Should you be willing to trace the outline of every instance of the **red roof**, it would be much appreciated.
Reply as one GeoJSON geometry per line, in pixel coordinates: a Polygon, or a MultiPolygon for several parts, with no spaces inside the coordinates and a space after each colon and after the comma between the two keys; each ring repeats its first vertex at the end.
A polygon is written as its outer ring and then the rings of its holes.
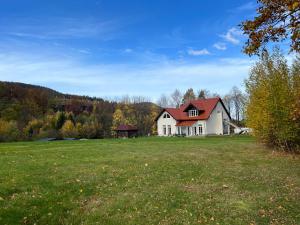
{"type": "MultiPolygon", "coordinates": [[[[167,111],[175,120],[180,121],[190,121],[203,120],[207,120],[219,101],[224,105],[222,101],[219,97],[215,98],[211,98],[194,100],[182,105],[178,108],[167,108],[163,109],[163,110],[159,116],[165,111],[167,111]],[[184,111],[191,105],[196,108],[200,111],[198,116],[193,117],[189,117],[187,113],[187,112],[184,111]]],[[[225,110],[227,109],[224,106],[225,110]]]]}
{"type": "Polygon", "coordinates": [[[178,126],[191,126],[198,121],[182,121],[180,122],[179,122],[175,125],[178,126]]]}
{"type": "Polygon", "coordinates": [[[116,130],[119,131],[137,131],[138,129],[136,127],[129,125],[119,125],[116,130]]]}

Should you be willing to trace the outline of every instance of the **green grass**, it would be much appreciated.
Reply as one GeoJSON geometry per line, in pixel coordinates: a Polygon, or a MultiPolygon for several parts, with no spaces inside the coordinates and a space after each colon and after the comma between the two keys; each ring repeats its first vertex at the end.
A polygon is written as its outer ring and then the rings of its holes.
{"type": "Polygon", "coordinates": [[[126,140],[106,140],[10,143],[0,144],[0,224],[167,224],[300,224],[300,157],[270,151],[259,145],[250,137],[210,137],[208,138],[141,138],[126,140]]]}

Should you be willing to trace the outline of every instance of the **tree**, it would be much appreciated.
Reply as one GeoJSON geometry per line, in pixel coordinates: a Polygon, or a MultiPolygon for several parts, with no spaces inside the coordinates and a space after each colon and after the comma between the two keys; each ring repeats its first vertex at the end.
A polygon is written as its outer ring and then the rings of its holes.
{"type": "Polygon", "coordinates": [[[88,122],[84,124],[78,123],[76,126],[76,130],[80,138],[89,138],[87,139],[97,138],[97,134],[98,124],[96,124],[93,122],[88,122]]]}
{"type": "Polygon", "coordinates": [[[294,102],[292,110],[292,122],[293,120],[296,126],[296,130],[299,132],[296,134],[299,138],[300,136],[300,55],[299,57],[298,55],[293,63],[291,71],[293,89],[292,87],[292,96],[294,100],[294,102]]]}
{"type": "Polygon", "coordinates": [[[244,113],[244,109],[246,101],[245,102],[245,97],[241,91],[238,87],[234,86],[231,90],[230,95],[230,99],[235,111],[234,110],[235,119],[237,122],[242,121],[240,120],[244,118],[242,118],[244,113]]]}
{"type": "MultiPolygon", "coordinates": [[[[300,141],[299,136],[299,131],[300,127],[299,123],[299,119],[293,112],[297,111],[299,104],[299,72],[291,73],[289,69],[286,61],[278,49],[275,49],[273,54],[269,56],[268,52],[264,52],[261,56],[260,59],[251,70],[249,79],[246,82],[246,89],[249,95],[249,101],[246,112],[247,116],[247,125],[252,128],[253,128],[255,136],[268,145],[280,147],[286,150],[299,149],[299,145],[300,141]]],[[[298,66],[294,64],[295,72],[298,66]]]]}
{"type": "Polygon", "coordinates": [[[66,121],[62,127],[61,130],[62,136],[66,138],[72,138],[77,137],[78,134],[76,128],[71,120],[66,120],[66,121]]]}
{"type": "Polygon", "coordinates": [[[229,93],[230,94],[226,94],[223,98],[223,102],[230,116],[232,116],[233,103],[231,94],[229,93]]]}
{"type": "Polygon", "coordinates": [[[39,135],[40,131],[40,130],[43,126],[44,122],[43,120],[34,119],[30,121],[29,122],[26,127],[25,127],[23,131],[24,131],[25,136],[27,136],[29,138],[35,137],[39,135]]]}
{"type": "Polygon", "coordinates": [[[266,44],[271,41],[276,42],[284,40],[287,38],[291,39],[290,47],[291,51],[300,52],[300,4],[299,0],[258,0],[259,6],[257,10],[258,15],[252,20],[247,20],[241,24],[241,26],[244,32],[248,37],[248,39],[244,47],[244,52],[249,55],[255,54],[259,53],[261,49],[264,49],[266,44]]]}
{"type": "Polygon", "coordinates": [[[119,108],[117,108],[114,113],[113,116],[113,121],[111,129],[112,133],[114,133],[114,132],[117,128],[120,125],[125,123],[125,118],[123,113],[121,109],[119,108]]]}
{"type": "Polygon", "coordinates": [[[182,96],[181,92],[177,89],[174,89],[176,90],[171,94],[172,104],[174,106],[177,108],[179,108],[180,105],[182,100],[182,96]]]}
{"type": "Polygon", "coordinates": [[[205,99],[206,97],[207,96],[205,91],[207,90],[201,89],[198,93],[198,99],[205,99]]]}
{"type": "Polygon", "coordinates": [[[61,129],[61,128],[65,122],[67,118],[66,119],[66,114],[63,112],[57,112],[56,117],[55,125],[55,129],[57,130],[61,129]]]}
{"type": "Polygon", "coordinates": [[[170,103],[169,105],[170,101],[169,98],[164,94],[163,93],[157,101],[157,105],[163,108],[169,107],[170,103]]]}
{"type": "Polygon", "coordinates": [[[184,95],[183,98],[182,102],[185,103],[186,103],[192,100],[195,100],[196,98],[195,94],[192,88],[189,88],[184,95]]]}
{"type": "Polygon", "coordinates": [[[15,141],[19,139],[20,135],[20,133],[18,129],[16,121],[7,121],[0,119],[0,142],[7,141],[15,141]]]}

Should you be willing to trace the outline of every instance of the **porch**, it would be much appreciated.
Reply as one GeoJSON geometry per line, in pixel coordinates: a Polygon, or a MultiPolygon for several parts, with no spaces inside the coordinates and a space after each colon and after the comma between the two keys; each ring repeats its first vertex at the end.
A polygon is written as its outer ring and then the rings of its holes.
{"type": "Polygon", "coordinates": [[[198,121],[181,121],[183,122],[178,122],[176,125],[176,133],[177,135],[190,136],[201,136],[206,134],[205,130],[205,126],[204,122],[198,121]]]}

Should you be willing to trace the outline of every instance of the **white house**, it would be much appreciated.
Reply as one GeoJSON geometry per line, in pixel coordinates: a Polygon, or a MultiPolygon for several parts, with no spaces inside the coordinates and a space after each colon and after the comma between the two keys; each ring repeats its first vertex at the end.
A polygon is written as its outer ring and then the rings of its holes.
{"type": "Polygon", "coordinates": [[[156,120],[157,122],[158,136],[166,136],[179,135],[190,136],[213,135],[221,135],[230,133],[230,128],[229,124],[230,120],[230,116],[223,103],[221,98],[210,98],[206,99],[194,100],[182,105],[178,108],[166,108],[162,110],[156,120]]]}

